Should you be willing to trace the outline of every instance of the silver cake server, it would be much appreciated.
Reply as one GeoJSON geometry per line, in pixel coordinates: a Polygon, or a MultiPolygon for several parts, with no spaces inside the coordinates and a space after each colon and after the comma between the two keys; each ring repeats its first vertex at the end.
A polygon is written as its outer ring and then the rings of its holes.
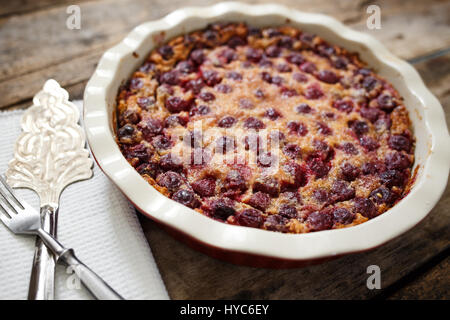
{"type": "MultiPolygon", "coordinates": [[[[34,190],[40,196],[42,228],[56,238],[57,230],[57,220],[60,194],[66,186],[74,182],[90,178],[92,174],[92,169],[93,162],[86,147],[84,131],[78,124],[80,116],[78,108],[70,102],[68,92],[62,88],[56,81],[51,79],[46,82],[42,90],[33,97],[33,105],[26,110],[21,120],[22,132],[15,143],[14,158],[10,161],[6,175],[8,184],[15,188],[26,188],[34,190]]],[[[54,298],[54,274],[56,261],[54,256],[41,240],[37,237],[28,295],[28,299],[35,300],[50,300],[54,298]]]]}

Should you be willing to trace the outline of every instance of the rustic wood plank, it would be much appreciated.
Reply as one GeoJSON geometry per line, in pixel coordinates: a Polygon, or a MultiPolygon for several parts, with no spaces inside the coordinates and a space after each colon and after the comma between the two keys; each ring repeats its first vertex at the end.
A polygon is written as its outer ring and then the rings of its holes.
{"type": "Polygon", "coordinates": [[[436,265],[426,272],[387,298],[393,300],[419,299],[422,300],[446,300],[450,299],[450,279],[449,275],[450,265],[450,256],[447,256],[442,262],[436,265]]]}
{"type": "MultiPolygon", "coordinates": [[[[145,21],[156,19],[177,8],[188,5],[204,5],[219,1],[195,0],[182,1],[178,0],[169,2],[161,0],[149,2],[145,0],[100,0],[80,3],[82,22],[82,30],[69,30],[64,26],[67,15],[65,11],[66,6],[62,5],[17,16],[11,16],[0,19],[0,108],[12,105],[30,98],[42,84],[48,75],[59,78],[63,86],[71,86],[82,78],[86,81],[96,66],[92,63],[95,52],[99,53],[118,42],[136,25],[145,21]],[[62,76],[61,70],[71,70],[62,76]]],[[[382,30],[369,31],[365,25],[367,1],[361,0],[357,1],[293,0],[281,0],[280,3],[302,10],[329,14],[359,30],[370,33],[381,40],[395,53],[404,58],[411,58],[444,48],[450,47],[450,27],[447,22],[445,13],[450,10],[450,3],[438,0],[422,1],[375,1],[382,9],[382,30]]],[[[272,2],[264,0],[251,2],[272,2]]]]}
{"type": "Polygon", "coordinates": [[[14,1],[2,1],[0,8],[0,17],[6,17],[4,16],[14,15],[32,12],[35,12],[39,10],[45,10],[54,7],[64,5],[66,6],[80,3],[80,0],[41,0],[38,1],[34,0],[16,0],[14,1]]]}
{"type": "MultiPolygon", "coordinates": [[[[223,299],[238,298],[261,299],[339,299],[346,298],[357,299],[374,297],[380,294],[379,290],[369,291],[366,286],[366,267],[373,264],[380,266],[382,274],[382,289],[387,288],[437,255],[450,247],[450,189],[448,185],[445,193],[437,205],[426,219],[413,229],[382,247],[368,252],[351,255],[319,265],[301,269],[283,270],[268,270],[237,266],[219,261],[197,252],[178,242],[154,225],[150,220],[142,218],[143,228],[171,297],[177,299],[223,299]]],[[[450,123],[450,91],[447,84],[450,79],[450,54],[427,61],[424,61],[416,66],[427,84],[443,103],[448,123],[450,123]]]]}

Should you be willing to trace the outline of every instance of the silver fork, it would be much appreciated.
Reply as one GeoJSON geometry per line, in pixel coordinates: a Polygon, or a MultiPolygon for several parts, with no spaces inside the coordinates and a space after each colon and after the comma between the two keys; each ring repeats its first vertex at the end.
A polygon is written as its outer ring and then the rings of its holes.
{"type": "Polygon", "coordinates": [[[116,300],[124,299],[117,293],[103,280],[76,257],[73,249],[65,247],[41,227],[41,220],[40,213],[24,201],[18,199],[4,179],[0,175],[0,218],[5,225],[15,234],[38,235],[45,244],[54,254],[58,262],[62,262],[67,265],[72,267],[74,271],[84,285],[97,299],[116,300]]]}

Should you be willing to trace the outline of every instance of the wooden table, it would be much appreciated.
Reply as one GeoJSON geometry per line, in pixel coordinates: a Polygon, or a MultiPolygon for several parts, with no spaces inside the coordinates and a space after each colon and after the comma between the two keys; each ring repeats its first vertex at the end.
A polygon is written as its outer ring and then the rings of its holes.
{"type": "MultiPolygon", "coordinates": [[[[447,188],[443,197],[428,217],[412,230],[384,246],[369,252],[351,255],[337,260],[308,268],[287,270],[271,270],[242,267],[221,262],[194,251],[173,239],[147,219],[141,218],[143,228],[171,297],[175,299],[259,298],[266,299],[320,299],[324,298],[391,299],[401,298],[450,299],[449,265],[450,239],[450,188],[447,188]],[[368,290],[366,286],[366,267],[374,264],[381,267],[382,290],[368,290]]],[[[80,99],[87,81],[93,72],[102,53],[118,42],[135,26],[145,21],[157,19],[177,8],[187,5],[205,5],[217,1],[195,0],[153,0],[106,0],[84,1],[75,0],[11,1],[2,0],[0,6],[0,109],[24,108],[30,105],[30,99],[42,86],[46,79],[55,78],[70,92],[71,99],[80,99]],[[77,3],[81,9],[81,30],[66,29],[66,7],[77,3]]],[[[380,40],[394,53],[412,63],[422,76],[427,85],[444,106],[448,124],[450,117],[450,1],[429,0],[425,1],[374,1],[276,0],[297,9],[329,14],[355,29],[371,34],[380,40]],[[380,5],[382,29],[369,31],[366,26],[366,7],[371,4],[380,5]]],[[[253,3],[267,1],[248,1],[253,3]]]]}

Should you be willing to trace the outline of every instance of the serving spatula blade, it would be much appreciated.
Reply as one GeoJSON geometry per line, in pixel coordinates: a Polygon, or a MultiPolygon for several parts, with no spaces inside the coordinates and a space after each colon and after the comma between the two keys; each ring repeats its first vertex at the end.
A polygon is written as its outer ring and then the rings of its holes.
{"type": "MultiPolygon", "coordinates": [[[[10,162],[5,174],[9,185],[15,188],[27,188],[33,190],[39,195],[40,199],[42,225],[45,231],[56,237],[59,202],[60,195],[66,186],[74,182],[91,178],[93,161],[89,157],[84,132],[78,124],[80,117],[79,110],[69,99],[69,94],[55,80],[49,79],[44,85],[43,90],[36,94],[33,99],[33,105],[24,112],[21,122],[22,132],[16,141],[14,152],[14,157],[10,162]]],[[[28,299],[35,300],[50,300],[54,298],[54,278],[55,260],[53,255],[38,238],[37,240],[30,281],[28,299]]]]}

